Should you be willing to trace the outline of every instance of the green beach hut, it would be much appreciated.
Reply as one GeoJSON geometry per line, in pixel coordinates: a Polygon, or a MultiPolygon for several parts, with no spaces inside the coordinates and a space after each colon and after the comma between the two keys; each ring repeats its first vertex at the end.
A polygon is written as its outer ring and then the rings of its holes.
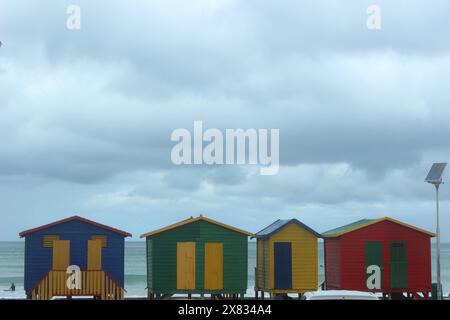
{"type": "Polygon", "coordinates": [[[147,258],[147,286],[149,299],[166,298],[174,294],[198,294],[202,295],[207,294],[234,297],[243,296],[247,289],[248,257],[248,237],[253,237],[253,234],[205,217],[201,216],[187,219],[169,226],[141,235],[141,238],[146,238],[147,258]]]}

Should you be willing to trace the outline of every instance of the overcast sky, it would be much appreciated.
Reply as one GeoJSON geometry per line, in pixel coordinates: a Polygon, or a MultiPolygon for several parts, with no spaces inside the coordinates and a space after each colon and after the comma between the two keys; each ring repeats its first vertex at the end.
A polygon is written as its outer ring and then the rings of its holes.
{"type": "MultiPolygon", "coordinates": [[[[319,232],[361,219],[388,216],[434,231],[435,223],[434,189],[423,181],[432,162],[448,161],[450,157],[450,1],[377,0],[381,10],[381,30],[366,29],[367,8],[373,1],[362,0],[258,1],[243,0],[85,1],[32,1],[0,0],[0,123],[0,240],[17,240],[19,231],[77,214],[131,232],[135,241],[143,233],[200,213],[254,233],[279,218],[297,218],[319,232]],[[193,129],[193,120],[202,120],[205,128],[280,128],[280,169],[277,175],[261,176],[256,166],[175,166],[171,161],[171,132],[178,128],[193,129]],[[81,30],[66,29],[68,4],[79,4],[81,9],[81,30]]],[[[442,235],[444,241],[450,241],[450,185],[441,187],[442,235]]]]}

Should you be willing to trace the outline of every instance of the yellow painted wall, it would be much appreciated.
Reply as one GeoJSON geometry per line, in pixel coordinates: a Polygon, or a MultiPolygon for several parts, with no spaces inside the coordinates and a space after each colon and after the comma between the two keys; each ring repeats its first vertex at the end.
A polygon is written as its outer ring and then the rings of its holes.
{"type": "Polygon", "coordinates": [[[263,246],[262,242],[265,241],[261,239],[257,239],[256,242],[257,242],[256,249],[256,266],[255,283],[255,287],[258,288],[262,288],[264,287],[264,283],[263,279],[264,275],[263,252],[263,246]]]}
{"type": "Polygon", "coordinates": [[[257,266],[256,283],[256,287],[260,289],[268,289],[270,280],[269,269],[269,240],[257,239],[257,266]]]}
{"type": "Polygon", "coordinates": [[[270,259],[269,254],[270,256],[269,244],[269,240],[264,240],[263,247],[264,258],[263,260],[265,273],[263,279],[264,286],[265,288],[269,288],[270,284],[270,259]]]}
{"type": "Polygon", "coordinates": [[[291,242],[292,252],[292,290],[278,290],[275,292],[297,292],[299,293],[318,289],[318,241],[315,235],[304,229],[298,225],[293,223],[283,228],[266,240],[258,241],[258,245],[262,246],[259,252],[266,250],[268,258],[265,269],[261,264],[265,258],[258,258],[258,267],[262,269],[265,276],[259,275],[262,278],[269,278],[262,289],[274,292],[274,242],[291,242]]]}

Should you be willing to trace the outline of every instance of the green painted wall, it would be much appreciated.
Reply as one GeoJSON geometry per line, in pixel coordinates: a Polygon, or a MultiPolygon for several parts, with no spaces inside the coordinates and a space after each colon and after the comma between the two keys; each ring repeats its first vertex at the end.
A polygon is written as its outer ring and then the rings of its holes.
{"type": "Polygon", "coordinates": [[[146,242],[147,258],[147,278],[148,288],[151,288],[152,286],[152,273],[153,263],[152,244],[152,239],[150,238],[148,238],[146,242]]]}
{"type": "Polygon", "coordinates": [[[196,243],[196,290],[189,292],[194,293],[245,293],[247,288],[248,240],[248,236],[216,225],[205,221],[197,221],[147,238],[147,244],[151,243],[151,245],[147,245],[147,263],[151,265],[147,267],[148,273],[148,287],[152,293],[185,293],[189,291],[177,291],[176,286],[176,279],[177,269],[176,265],[177,255],[177,242],[187,242],[191,241],[196,243]],[[223,243],[223,290],[217,291],[204,291],[204,244],[207,242],[214,242],[223,243]]]}

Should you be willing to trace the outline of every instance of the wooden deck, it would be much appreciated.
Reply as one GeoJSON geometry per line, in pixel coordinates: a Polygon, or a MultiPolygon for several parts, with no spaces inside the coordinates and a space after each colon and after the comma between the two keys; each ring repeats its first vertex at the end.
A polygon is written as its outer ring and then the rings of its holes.
{"type": "Polygon", "coordinates": [[[64,296],[68,297],[75,296],[91,296],[105,300],[123,300],[125,291],[123,287],[115,281],[104,271],[81,271],[80,285],[80,289],[69,289],[67,285],[68,274],[64,271],[57,271],[53,270],[48,272],[32,291],[32,300],[49,300],[56,296],[64,296]]]}

